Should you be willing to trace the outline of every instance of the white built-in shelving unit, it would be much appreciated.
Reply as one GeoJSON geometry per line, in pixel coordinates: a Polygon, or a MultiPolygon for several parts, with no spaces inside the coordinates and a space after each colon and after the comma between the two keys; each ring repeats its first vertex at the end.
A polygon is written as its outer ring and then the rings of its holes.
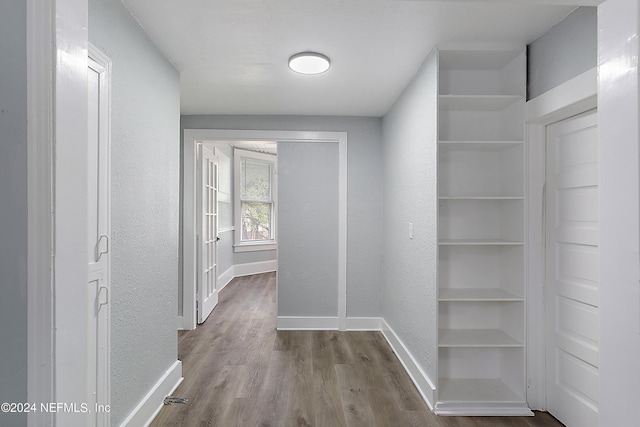
{"type": "Polygon", "coordinates": [[[532,415],[526,403],[525,366],[525,193],[524,107],[525,103],[525,49],[499,48],[467,48],[439,49],[439,91],[438,196],[439,200],[438,311],[439,333],[437,401],[435,409],[438,414],[461,415],[532,415]]]}

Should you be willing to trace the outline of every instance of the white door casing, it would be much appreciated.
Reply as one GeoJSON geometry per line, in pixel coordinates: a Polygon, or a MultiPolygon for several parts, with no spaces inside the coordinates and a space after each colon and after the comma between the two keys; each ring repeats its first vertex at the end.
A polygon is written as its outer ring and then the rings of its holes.
{"type": "Polygon", "coordinates": [[[109,94],[110,60],[91,46],[89,53],[88,72],[88,227],[88,312],[88,407],[90,411],[91,422],[97,426],[110,426],[109,408],[110,396],[110,232],[110,144],[109,94]]]}
{"type": "Polygon", "coordinates": [[[598,154],[597,113],[593,110],[578,116],[547,126],[546,237],[546,317],[547,331],[546,354],[546,398],[548,411],[569,427],[598,426],[598,343],[599,339],[598,292],[598,154]]]}
{"type": "Polygon", "coordinates": [[[195,312],[197,267],[196,232],[197,212],[196,208],[197,188],[197,145],[204,141],[260,141],[271,140],[281,142],[292,141],[326,143],[337,143],[339,147],[339,220],[338,231],[339,237],[338,258],[339,262],[338,281],[338,316],[337,329],[346,329],[346,301],[347,263],[346,259],[347,249],[347,177],[348,173],[347,148],[347,132],[311,131],[276,131],[254,130],[202,129],[185,129],[183,147],[183,188],[184,200],[182,206],[183,267],[182,290],[183,299],[182,316],[178,317],[178,328],[188,330],[195,329],[197,317],[195,312]]]}
{"type": "Polygon", "coordinates": [[[578,115],[597,107],[597,68],[592,69],[527,102],[527,141],[526,145],[527,173],[526,205],[527,209],[526,264],[527,286],[526,298],[527,312],[527,402],[532,410],[546,410],[546,379],[545,350],[546,343],[545,314],[545,266],[544,239],[545,235],[544,218],[544,190],[546,178],[546,127],[561,120],[578,115]]]}
{"type": "Polygon", "coordinates": [[[201,143],[198,148],[198,168],[197,215],[197,258],[198,262],[197,275],[197,315],[199,324],[203,323],[210,314],[218,302],[217,279],[218,213],[218,161],[212,150],[201,143]]]}

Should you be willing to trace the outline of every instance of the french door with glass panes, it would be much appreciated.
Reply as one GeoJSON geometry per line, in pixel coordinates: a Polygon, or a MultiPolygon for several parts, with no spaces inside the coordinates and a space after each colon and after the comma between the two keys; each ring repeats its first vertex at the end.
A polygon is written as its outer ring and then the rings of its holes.
{"type": "Polygon", "coordinates": [[[197,210],[196,208],[197,224],[197,318],[199,324],[204,322],[210,314],[218,302],[217,282],[217,243],[219,239],[217,231],[218,227],[218,161],[212,149],[200,144],[198,148],[198,171],[197,210]]]}

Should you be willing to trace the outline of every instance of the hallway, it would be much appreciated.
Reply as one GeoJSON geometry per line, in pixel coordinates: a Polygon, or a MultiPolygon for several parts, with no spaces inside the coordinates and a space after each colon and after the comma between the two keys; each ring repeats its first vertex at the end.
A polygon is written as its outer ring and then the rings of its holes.
{"type": "Polygon", "coordinates": [[[320,426],[324,427],[343,426],[510,426],[561,426],[547,414],[537,412],[535,417],[517,418],[506,417],[488,418],[438,417],[431,413],[380,332],[296,331],[275,331],[275,273],[235,278],[220,294],[220,302],[208,320],[194,331],[181,331],[179,335],[179,358],[183,363],[184,380],[173,395],[190,398],[187,405],[176,404],[163,407],[151,426],[320,426]]]}

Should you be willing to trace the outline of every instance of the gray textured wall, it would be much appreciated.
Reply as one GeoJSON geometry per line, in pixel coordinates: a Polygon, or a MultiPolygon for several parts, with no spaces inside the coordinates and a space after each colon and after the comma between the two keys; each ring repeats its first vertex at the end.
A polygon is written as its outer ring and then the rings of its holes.
{"type": "MultiPolygon", "coordinates": [[[[0,355],[0,402],[27,402],[27,102],[26,13],[26,3],[20,0],[3,0],[0,4],[0,83],[0,274],[0,288],[2,292],[0,299],[0,355]]],[[[26,414],[10,414],[0,413],[0,425],[26,425],[26,414]]]]}
{"type": "Polygon", "coordinates": [[[404,343],[430,378],[435,381],[437,377],[437,291],[436,274],[437,252],[437,193],[436,189],[437,103],[437,62],[435,54],[431,53],[410,83],[383,119],[384,163],[384,283],[383,317],[404,343]],[[408,233],[409,222],[414,222],[414,239],[410,241],[408,233]]]}
{"type": "Polygon", "coordinates": [[[183,129],[230,129],[322,131],[346,131],[348,135],[348,237],[347,260],[347,316],[354,317],[381,316],[382,266],[382,165],[381,120],[377,118],[289,116],[182,116],[181,123],[183,129]]]}
{"type": "Polygon", "coordinates": [[[337,143],[278,143],[278,223],[284,225],[278,229],[278,316],[305,316],[338,317],[338,237],[338,183],[339,159],[337,143]]]}
{"type": "Polygon", "coordinates": [[[276,260],[277,258],[277,250],[261,250],[259,251],[237,252],[233,252],[233,261],[234,265],[241,264],[253,263],[258,262],[276,260]]]}
{"type": "Polygon", "coordinates": [[[112,423],[117,426],[135,407],[172,364],[177,360],[177,332],[176,328],[178,267],[179,163],[180,156],[179,131],[179,74],[157,49],[119,0],[89,0],[89,40],[112,59],[112,148],[111,152],[112,182],[112,346],[111,357],[112,423]]]}
{"type": "Polygon", "coordinates": [[[229,231],[219,232],[219,236],[221,239],[218,245],[218,275],[222,274],[227,270],[234,264],[233,257],[234,253],[233,252],[234,230],[227,230],[229,231]]]}
{"type": "Polygon", "coordinates": [[[597,65],[597,7],[580,7],[528,46],[528,99],[532,99],[594,67],[597,65]]]}

